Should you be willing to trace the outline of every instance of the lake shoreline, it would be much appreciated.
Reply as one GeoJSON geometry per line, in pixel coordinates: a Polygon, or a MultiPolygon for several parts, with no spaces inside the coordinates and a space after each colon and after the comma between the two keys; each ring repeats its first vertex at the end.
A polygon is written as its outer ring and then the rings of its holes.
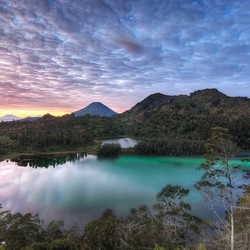
{"type": "MultiPolygon", "coordinates": [[[[64,157],[74,155],[76,154],[93,155],[97,156],[97,151],[98,147],[96,146],[94,147],[85,147],[72,149],[64,150],[52,150],[48,152],[47,151],[27,152],[15,152],[8,154],[0,156],[0,162],[6,160],[27,160],[37,158],[53,158],[64,157]]],[[[190,156],[182,155],[147,155],[139,154],[135,152],[135,148],[125,148],[121,150],[120,156],[127,155],[149,156],[153,156],[180,157],[185,157],[189,158],[196,157],[201,157],[205,156],[203,154],[199,155],[188,155],[190,156]]],[[[250,161],[250,158],[242,158],[242,161],[250,161]]]]}

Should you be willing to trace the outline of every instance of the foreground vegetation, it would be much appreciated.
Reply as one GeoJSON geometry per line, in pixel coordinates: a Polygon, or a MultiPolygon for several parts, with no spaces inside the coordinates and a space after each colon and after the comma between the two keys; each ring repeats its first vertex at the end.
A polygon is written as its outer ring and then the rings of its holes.
{"type": "MultiPolygon", "coordinates": [[[[3,249],[43,250],[75,250],[79,249],[86,250],[93,250],[100,249],[105,250],[147,249],[164,250],[193,249],[198,250],[212,249],[216,250],[223,249],[230,249],[227,245],[227,231],[219,231],[222,233],[211,236],[210,232],[216,232],[217,228],[209,222],[204,221],[192,215],[189,204],[183,201],[189,191],[178,186],[167,185],[157,196],[158,201],[152,208],[144,205],[136,209],[131,209],[130,214],[125,218],[117,218],[112,210],[108,209],[97,219],[91,222],[83,228],[76,225],[69,229],[65,229],[63,221],[53,221],[47,224],[40,220],[38,216],[30,214],[23,215],[19,213],[13,214],[7,211],[0,211],[0,242],[4,242],[2,245],[3,249]]],[[[236,210],[235,225],[236,230],[235,235],[235,249],[248,249],[250,244],[249,240],[250,232],[250,217],[241,209],[236,210]]],[[[238,202],[245,206],[250,205],[249,200],[250,190],[248,188],[244,195],[238,202]]]]}

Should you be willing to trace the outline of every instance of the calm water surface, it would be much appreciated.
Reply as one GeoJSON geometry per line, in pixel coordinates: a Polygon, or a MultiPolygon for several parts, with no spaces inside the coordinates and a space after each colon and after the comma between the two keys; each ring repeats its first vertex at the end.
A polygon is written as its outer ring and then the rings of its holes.
{"type": "MultiPolygon", "coordinates": [[[[40,217],[46,221],[57,219],[63,219],[67,225],[71,225],[76,222],[84,224],[99,216],[105,208],[112,208],[118,216],[126,216],[132,207],[137,207],[143,204],[151,205],[155,202],[157,193],[167,184],[171,184],[180,185],[191,190],[187,200],[192,204],[194,213],[204,217],[208,216],[208,211],[204,207],[200,196],[193,186],[196,181],[200,179],[202,173],[196,169],[204,159],[198,158],[126,156],[115,159],[98,159],[94,156],[90,155],[86,157],[70,158],[59,158],[52,161],[44,160],[33,161],[32,163],[22,162],[26,167],[18,166],[16,162],[7,161],[0,162],[0,202],[5,210],[11,210],[12,212],[33,213],[39,213],[40,217]]],[[[244,167],[250,168],[250,162],[249,164],[244,167]]]]}

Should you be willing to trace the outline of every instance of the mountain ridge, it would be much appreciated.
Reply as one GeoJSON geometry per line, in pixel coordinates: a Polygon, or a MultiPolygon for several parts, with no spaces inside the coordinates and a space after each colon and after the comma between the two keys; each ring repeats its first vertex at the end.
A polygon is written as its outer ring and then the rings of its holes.
{"type": "MultiPolygon", "coordinates": [[[[227,128],[234,139],[235,143],[241,148],[246,149],[250,149],[250,99],[245,97],[230,97],[222,93],[215,89],[207,89],[200,91],[196,91],[189,95],[183,95],[173,96],[156,93],[149,96],[124,113],[108,117],[97,115],[84,115],[80,117],[76,117],[72,114],[57,117],[47,114],[41,118],[31,123],[19,121],[18,122],[0,123],[0,132],[10,139],[9,142],[15,141],[1,148],[5,150],[4,152],[19,150],[23,152],[30,150],[48,150],[63,149],[67,150],[71,148],[94,146],[96,141],[109,138],[120,138],[124,137],[139,138],[143,140],[152,140],[174,142],[169,146],[183,149],[182,154],[187,155],[192,152],[197,152],[194,149],[198,147],[201,149],[204,142],[209,138],[212,127],[220,127],[227,128]],[[18,145],[17,149],[14,148],[18,145]]],[[[202,149],[198,152],[202,154],[202,149]]]]}
{"type": "Polygon", "coordinates": [[[23,119],[19,117],[11,114],[7,114],[5,115],[0,117],[0,122],[3,121],[1,122],[6,122],[19,120],[23,119]]]}
{"type": "Polygon", "coordinates": [[[246,97],[234,97],[228,96],[214,88],[209,89],[198,90],[193,92],[188,95],[166,95],[159,93],[155,93],[150,95],[135,105],[130,109],[121,114],[123,116],[135,116],[138,118],[142,118],[145,112],[154,112],[158,113],[161,111],[167,111],[173,113],[185,113],[189,112],[209,114],[211,113],[221,115],[233,115],[237,116],[243,113],[250,114],[250,99],[246,97]],[[241,107],[241,111],[237,110],[241,107]]]}
{"type": "MultiPolygon", "coordinates": [[[[246,97],[237,96],[235,97],[229,96],[219,91],[215,88],[205,88],[207,89],[197,90],[193,92],[188,95],[181,94],[177,95],[168,95],[160,93],[159,92],[151,94],[133,106],[129,109],[120,114],[114,111],[107,106],[100,102],[92,102],[84,108],[71,113],[75,116],[80,116],[88,114],[91,115],[106,116],[119,115],[123,116],[135,114],[142,115],[145,111],[148,112],[154,111],[159,112],[159,108],[162,111],[182,112],[195,111],[195,109],[199,109],[199,112],[209,113],[211,112],[218,113],[222,113],[226,110],[230,110],[231,113],[233,113],[240,107],[244,106],[244,112],[249,113],[250,115],[250,109],[246,103],[250,101],[250,99],[246,97]]],[[[21,118],[12,114],[8,114],[0,117],[0,121],[11,121],[15,120],[24,121],[30,121],[32,122],[42,117],[38,116],[21,118]]]]}

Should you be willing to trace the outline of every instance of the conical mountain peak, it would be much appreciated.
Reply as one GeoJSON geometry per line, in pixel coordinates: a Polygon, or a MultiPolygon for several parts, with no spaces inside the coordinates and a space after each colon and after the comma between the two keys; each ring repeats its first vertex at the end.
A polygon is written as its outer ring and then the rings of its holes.
{"type": "Polygon", "coordinates": [[[91,115],[106,116],[110,117],[111,116],[117,114],[117,113],[102,103],[100,102],[93,102],[84,108],[74,112],[74,116],[79,117],[77,116],[82,116],[87,114],[91,115]]]}

